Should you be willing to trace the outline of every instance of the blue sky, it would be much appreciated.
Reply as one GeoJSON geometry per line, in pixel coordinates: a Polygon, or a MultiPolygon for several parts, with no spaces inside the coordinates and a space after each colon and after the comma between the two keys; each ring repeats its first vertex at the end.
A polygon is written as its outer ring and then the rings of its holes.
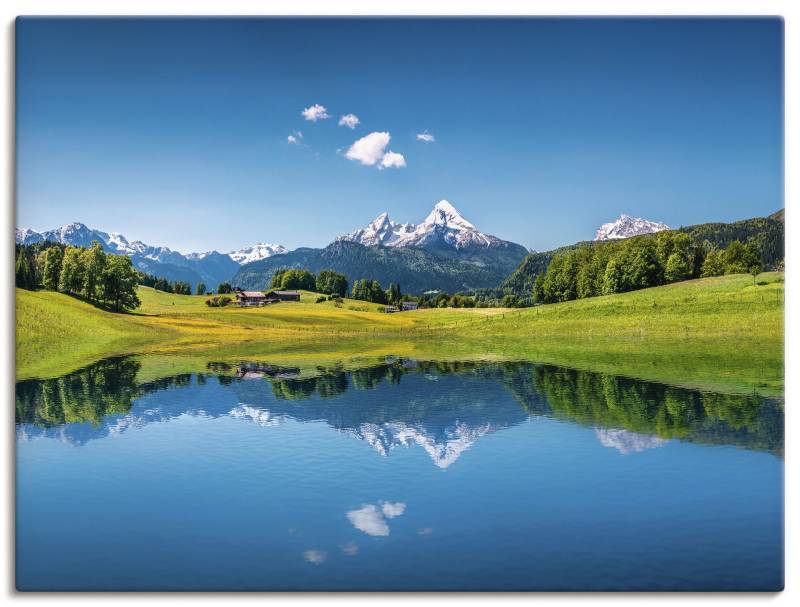
{"type": "Polygon", "coordinates": [[[783,206],[783,23],[777,19],[620,20],[616,19],[461,20],[287,19],[194,20],[22,19],[16,23],[18,226],[44,230],[74,221],[183,251],[230,250],[261,241],[297,246],[322,246],[387,210],[395,221],[421,221],[438,199],[447,198],[479,229],[540,251],[592,237],[596,227],[624,212],[677,226],[766,215],[783,206]],[[329,119],[307,120],[300,112],[317,104],[325,106],[329,119]],[[353,129],[337,123],[347,113],[360,119],[353,129]],[[371,133],[389,133],[371,137],[348,154],[355,142],[371,133]],[[428,132],[434,142],[419,141],[415,135],[428,132]]]}

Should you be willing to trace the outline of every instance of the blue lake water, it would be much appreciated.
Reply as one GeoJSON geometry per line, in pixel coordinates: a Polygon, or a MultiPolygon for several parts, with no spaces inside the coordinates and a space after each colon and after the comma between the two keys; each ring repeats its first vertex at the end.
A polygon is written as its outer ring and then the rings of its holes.
{"type": "Polygon", "coordinates": [[[295,369],[259,364],[209,364],[207,372],[139,382],[139,362],[132,358],[107,360],[59,379],[17,383],[17,588],[26,590],[779,590],[783,584],[783,401],[750,395],[723,395],[532,363],[440,364],[386,358],[352,373],[330,368],[308,378],[295,369]]]}

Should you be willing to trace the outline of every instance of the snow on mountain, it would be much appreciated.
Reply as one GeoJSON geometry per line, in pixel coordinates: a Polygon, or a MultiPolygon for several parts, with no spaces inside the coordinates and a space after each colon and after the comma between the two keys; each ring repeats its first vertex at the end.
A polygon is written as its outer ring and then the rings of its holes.
{"type": "Polygon", "coordinates": [[[421,247],[437,243],[443,243],[457,249],[473,246],[486,247],[502,245],[504,241],[481,232],[461,215],[459,211],[448,200],[440,200],[421,224],[406,223],[400,224],[391,220],[385,211],[367,226],[337,238],[337,240],[357,242],[366,246],[407,247],[421,247]]]}
{"type": "Polygon", "coordinates": [[[228,255],[232,260],[242,265],[270,257],[276,255],[287,253],[288,249],[282,245],[278,244],[264,243],[258,243],[258,244],[230,252],[228,255]]]}
{"type": "Polygon", "coordinates": [[[399,446],[408,447],[416,444],[424,449],[438,468],[445,469],[454,463],[459,457],[482,437],[502,428],[488,422],[472,428],[468,423],[456,421],[445,429],[443,435],[430,432],[423,424],[411,424],[400,421],[385,422],[380,424],[364,423],[353,429],[345,429],[344,432],[351,434],[366,442],[381,455],[387,456],[392,449],[399,446]]]}
{"type": "MultiPolygon", "coordinates": [[[[158,262],[179,265],[184,265],[186,260],[200,261],[218,252],[214,251],[199,253],[182,254],[167,247],[148,245],[138,240],[130,241],[123,235],[117,232],[107,233],[92,229],[81,223],[76,222],[56,229],[38,232],[28,228],[16,230],[15,239],[18,244],[29,244],[45,240],[56,242],[67,245],[89,247],[94,240],[99,241],[106,251],[116,254],[139,257],[158,262]]],[[[277,244],[261,243],[225,254],[240,265],[289,251],[284,246],[277,244]]]]}
{"type": "Polygon", "coordinates": [[[600,443],[605,447],[617,449],[620,453],[625,454],[640,452],[650,449],[660,448],[667,444],[667,440],[654,435],[642,434],[622,429],[615,429],[595,428],[595,433],[600,443]]]}
{"type": "Polygon", "coordinates": [[[650,221],[640,218],[635,218],[623,213],[616,221],[603,224],[597,231],[594,240],[598,241],[629,238],[635,236],[668,230],[670,227],[663,223],[650,221]]]}

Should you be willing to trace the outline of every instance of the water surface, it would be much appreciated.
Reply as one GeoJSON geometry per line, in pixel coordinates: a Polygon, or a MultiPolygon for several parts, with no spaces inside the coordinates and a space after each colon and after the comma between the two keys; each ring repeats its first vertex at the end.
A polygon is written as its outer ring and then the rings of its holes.
{"type": "Polygon", "coordinates": [[[359,370],[319,369],[314,375],[261,363],[209,364],[204,373],[179,375],[145,383],[138,381],[140,362],[133,358],[109,359],[58,379],[22,381],[17,384],[17,586],[24,590],[602,590],[777,590],[783,585],[783,401],[752,395],[717,394],[532,363],[435,363],[385,358],[359,370]]]}

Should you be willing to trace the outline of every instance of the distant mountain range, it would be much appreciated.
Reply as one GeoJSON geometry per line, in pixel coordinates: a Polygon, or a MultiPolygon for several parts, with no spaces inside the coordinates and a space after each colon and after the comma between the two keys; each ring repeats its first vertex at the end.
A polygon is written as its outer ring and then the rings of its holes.
{"type": "Polygon", "coordinates": [[[233,279],[233,283],[244,288],[264,288],[278,268],[305,268],[315,272],[330,268],[346,275],[351,281],[362,278],[377,279],[385,288],[391,282],[398,282],[404,292],[415,293],[436,289],[451,292],[494,287],[518,265],[528,252],[525,247],[481,232],[461,215],[450,202],[443,200],[436,204],[421,224],[399,224],[390,220],[387,213],[383,213],[365,227],[339,237],[324,249],[300,248],[279,257],[272,257],[242,266],[233,279]]]}
{"type": "MultiPolygon", "coordinates": [[[[415,294],[428,290],[458,292],[499,287],[523,295],[529,294],[536,275],[544,270],[554,254],[581,244],[577,244],[546,252],[529,252],[525,247],[482,232],[471,223],[448,201],[440,200],[421,223],[396,223],[384,212],[365,227],[338,237],[325,248],[300,248],[290,251],[282,245],[261,243],[224,254],[216,251],[182,254],[163,246],[151,246],[137,240],[131,241],[118,232],[108,233],[77,223],[42,232],[26,229],[16,230],[16,243],[25,245],[46,240],[77,246],[90,246],[95,239],[110,253],[129,255],[137,269],[172,281],[181,280],[193,285],[203,281],[211,290],[225,280],[245,289],[264,289],[275,271],[281,268],[305,268],[315,273],[328,268],[343,273],[351,281],[362,278],[376,279],[386,288],[390,282],[398,282],[404,292],[415,294]]],[[[767,217],[726,224],[714,223],[678,228],[698,239],[724,247],[733,239],[755,242],[768,266],[783,259],[783,214],[782,210],[767,217]]],[[[622,214],[616,221],[604,224],[596,232],[594,241],[627,238],[671,229],[665,224],[622,214]]]]}
{"type": "Polygon", "coordinates": [[[240,265],[286,253],[287,249],[281,245],[261,243],[225,254],[214,251],[199,253],[182,254],[163,246],[150,246],[138,240],[130,241],[123,235],[116,232],[108,233],[90,228],[81,223],[73,223],[56,229],[39,232],[29,229],[16,229],[16,240],[17,244],[30,244],[43,241],[50,241],[73,246],[89,247],[93,241],[98,241],[106,252],[130,256],[134,265],[138,270],[174,281],[180,280],[190,283],[193,287],[200,282],[205,283],[209,289],[215,289],[220,282],[228,281],[239,270],[240,265]]]}
{"type": "Polygon", "coordinates": [[[594,240],[599,241],[629,238],[635,236],[663,231],[669,229],[668,225],[664,223],[656,222],[640,218],[635,218],[623,213],[617,220],[604,224],[597,230],[594,240]]]}

